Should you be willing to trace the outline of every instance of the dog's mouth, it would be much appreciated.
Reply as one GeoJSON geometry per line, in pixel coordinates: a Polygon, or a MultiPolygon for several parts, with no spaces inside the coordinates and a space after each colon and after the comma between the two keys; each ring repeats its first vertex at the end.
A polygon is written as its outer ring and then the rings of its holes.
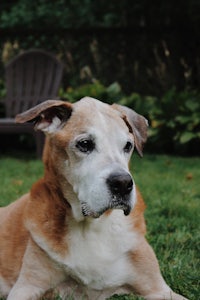
{"type": "Polygon", "coordinates": [[[125,216],[127,216],[130,214],[132,207],[131,203],[128,201],[125,202],[125,201],[121,199],[122,200],[117,200],[113,199],[110,204],[106,207],[100,210],[101,211],[96,211],[92,210],[86,202],[83,202],[81,205],[82,213],[85,217],[89,217],[98,218],[105,212],[110,209],[119,209],[123,210],[125,216]]]}

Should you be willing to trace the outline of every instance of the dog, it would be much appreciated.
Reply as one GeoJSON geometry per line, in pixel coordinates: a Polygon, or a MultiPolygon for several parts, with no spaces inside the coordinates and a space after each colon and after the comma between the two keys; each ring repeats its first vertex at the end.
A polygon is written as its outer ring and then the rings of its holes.
{"type": "Polygon", "coordinates": [[[110,105],[89,97],[85,97],[73,104],[59,100],[48,100],[17,116],[16,121],[20,123],[29,122],[34,122],[36,130],[42,130],[46,136],[43,156],[44,168],[44,177],[34,184],[30,192],[6,207],[0,208],[0,294],[10,300],[29,300],[39,299],[45,295],[51,299],[58,294],[63,297],[72,296],[76,299],[105,299],[115,293],[128,293],[133,292],[143,297],[147,300],[182,300],[186,298],[173,292],[165,282],[160,272],[159,267],[155,254],[145,238],[145,221],[143,216],[145,205],[141,195],[135,184],[128,166],[134,147],[141,157],[143,153],[143,146],[146,141],[148,124],[146,119],[129,108],[115,104],[110,105]]]}

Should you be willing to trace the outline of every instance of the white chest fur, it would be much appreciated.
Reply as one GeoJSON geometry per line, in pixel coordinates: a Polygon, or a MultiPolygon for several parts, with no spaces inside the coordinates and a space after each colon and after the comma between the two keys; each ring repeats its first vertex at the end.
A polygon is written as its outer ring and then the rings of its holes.
{"type": "Polygon", "coordinates": [[[133,233],[129,218],[125,217],[122,211],[115,210],[110,216],[103,216],[98,219],[92,219],[91,222],[75,223],[71,225],[70,232],[68,237],[69,253],[65,260],[66,270],[73,277],[89,287],[96,289],[100,289],[108,287],[119,286],[127,282],[133,271],[128,258],[128,252],[136,247],[136,234],[133,233]]]}

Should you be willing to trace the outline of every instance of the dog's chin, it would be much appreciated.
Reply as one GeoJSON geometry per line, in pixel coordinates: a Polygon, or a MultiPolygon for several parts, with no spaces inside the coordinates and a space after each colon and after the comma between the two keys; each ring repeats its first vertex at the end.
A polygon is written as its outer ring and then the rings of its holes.
{"type": "Polygon", "coordinates": [[[119,209],[123,210],[125,216],[128,216],[130,213],[132,209],[132,207],[131,203],[115,202],[111,202],[108,206],[104,208],[99,211],[95,211],[90,208],[87,203],[83,202],[81,206],[82,210],[82,214],[86,217],[98,218],[108,210],[113,209],[119,209]]]}

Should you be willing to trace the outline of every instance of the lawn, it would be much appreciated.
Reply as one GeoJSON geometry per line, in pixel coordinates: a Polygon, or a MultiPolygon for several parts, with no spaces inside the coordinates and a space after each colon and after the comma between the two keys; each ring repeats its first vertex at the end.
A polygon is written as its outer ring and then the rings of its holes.
{"type": "MultiPolygon", "coordinates": [[[[146,216],[148,232],[147,237],[154,249],[159,260],[161,270],[166,281],[176,292],[181,293],[191,300],[195,300],[199,299],[199,258],[200,249],[199,245],[200,219],[200,207],[199,203],[200,197],[200,158],[188,158],[152,155],[145,155],[142,160],[135,154],[131,163],[131,169],[136,183],[139,187],[144,197],[148,207],[145,214],[146,216]]],[[[33,182],[42,176],[43,168],[41,162],[30,158],[23,157],[13,158],[4,156],[0,158],[0,207],[7,204],[29,190],[33,182]]],[[[115,296],[109,299],[131,300],[142,299],[138,297],[132,295],[128,296],[115,296]]]]}

